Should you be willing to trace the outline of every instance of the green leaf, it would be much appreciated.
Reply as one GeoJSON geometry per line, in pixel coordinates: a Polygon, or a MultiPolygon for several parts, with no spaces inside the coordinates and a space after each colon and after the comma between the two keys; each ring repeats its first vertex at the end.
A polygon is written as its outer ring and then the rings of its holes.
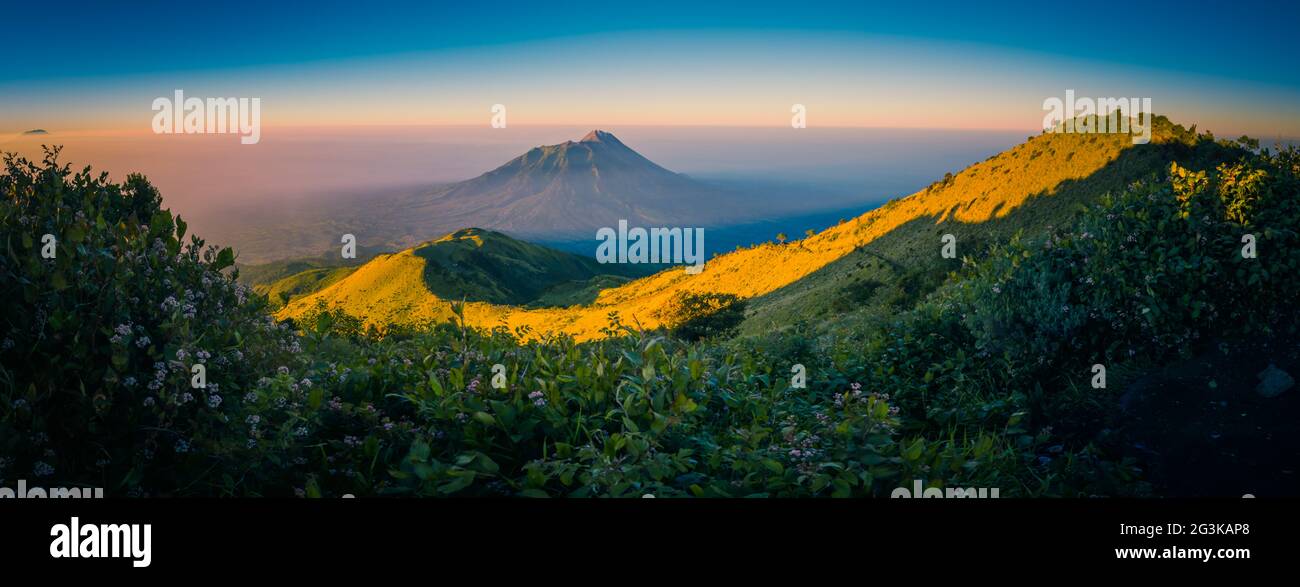
{"type": "Polygon", "coordinates": [[[232,248],[226,247],[219,252],[216,259],[212,264],[212,268],[217,271],[222,270],[233,265],[235,260],[234,252],[232,248]]]}
{"type": "Polygon", "coordinates": [[[449,494],[459,492],[472,484],[477,474],[473,471],[461,471],[453,473],[454,477],[453,480],[438,487],[439,492],[449,494]]]}
{"type": "Polygon", "coordinates": [[[907,461],[915,461],[920,458],[924,449],[924,443],[922,439],[918,438],[906,450],[903,456],[907,461]]]}

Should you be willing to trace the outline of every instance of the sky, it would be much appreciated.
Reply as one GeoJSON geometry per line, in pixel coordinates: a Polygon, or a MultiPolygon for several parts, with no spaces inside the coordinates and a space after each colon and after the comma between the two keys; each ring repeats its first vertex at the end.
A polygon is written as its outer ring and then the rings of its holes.
{"type": "Polygon", "coordinates": [[[400,125],[489,125],[492,105],[504,104],[512,125],[655,125],[788,127],[794,103],[806,106],[808,126],[1033,130],[1042,126],[1044,100],[1074,90],[1078,96],[1151,98],[1155,111],[1224,135],[1250,134],[1265,140],[1300,137],[1300,68],[1294,65],[1290,31],[1300,19],[1300,4],[1287,2],[1141,2],[1081,8],[1059,3],[889,2],[456,2],[360,2],[271,3],[237,6],[171,1],[114,6],[104,2],[24,3],[6,7],[6,56],[0,75],[0,136],[40,127],[56,132],[149,133],[153,100],[182,88],[189,97],[260,97],[263,126],[400,125]]]}

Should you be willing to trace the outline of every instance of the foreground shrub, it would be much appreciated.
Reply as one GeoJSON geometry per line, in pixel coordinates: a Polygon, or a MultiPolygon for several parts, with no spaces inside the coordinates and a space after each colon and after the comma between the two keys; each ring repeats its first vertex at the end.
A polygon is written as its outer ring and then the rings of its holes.
{"type": "Polygon", "coordinates": [[[110,494],[255,493],[285,486],[285,470],[305,450],[293,433],[316,417],[303,413],[300,384],[289,382],[289,370],[303,364],[298,336],[266,315],[264,301],[223,273],[234,261],[232,250],[210,247],[197,237],[186,238],[186,223],[160,208],[161,196],[143,177],[133,175],[120,185],[57,162],[58,150],[49,150],[41,164],[6,155],[0,182],[0,224],[6,237],[0,261],[0,294],[6,298],[0,329],[0,479],[27,479],[35,485],[104,487],[110,494]],[[53,259],[41,254],[45,246],[55,247],[53,259]]]}
{"type": "MultiPolygon", "coordinates": [[[[1089,385],[1092,365],[1159,364],[1224,344],[1295,340],[1300,316],[1300,160],[1294,150],[1266,153],[1197,172],[1173,164],[1166,177],[1136,184],[1124,192],[1104,197],[1073,226],[1032,244],[1018,239],[971,266],[889,328],[882,329],[869,344],[860,370],[852,375],[872,385],[895,390],[900,407],[922,427],[960,435],[1006,427],[1051,430],[1066,434],[1028,464],[1020,477],[1049,478],[1078,463],[1077,456],[1098,457],[1090,443],[1102,410],[1115,409],[1119,386],[1097,391],[1089,385]],[[1259,257],[1243,257],[1245,242],[1253,238],[1259,257]]],[[[1131,463],[1094,463],[1065,484],[1104,492],[1131,491],[1131,463]],[[1097,470],[1113,477],[1109,486],[1097,470]]]]}

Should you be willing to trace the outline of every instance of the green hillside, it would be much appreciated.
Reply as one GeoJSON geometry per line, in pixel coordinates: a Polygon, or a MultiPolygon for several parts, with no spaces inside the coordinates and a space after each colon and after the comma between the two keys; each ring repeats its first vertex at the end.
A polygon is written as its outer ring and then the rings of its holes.
{"type": "Polygon", "coordinates": [[[578,304],[591,300],[600,289],[624,283],[641,268],[624,265],[603,265],[592,259],[517,240],[501,233],[477,228],[467,228],[395,254],[380,254],[363,267],[318,267],[308,260],[258,266],[257,279],[282,273],[288,274],[256,287],[255,291],[269,296],[273,307],[278,308],[293,299],[322,290],[351,277],[347,284],[347,291],[386,291],[390,300],[405,300],[421,295],[443,300],[464,300],[497,304],[547,306],[578,304]]]}
{"type": "MultiPolygon", "coordinates": [[[[1126,135],[1086,135],[1045,133],[932,184],[913,197],[945,203],[918,216],[795,282],[753,300],[741,333],[759,334],[807,324],[835,327],[835,316],[847,313],[887,316],[939,286],[950,272],[962,267],[962,258],[983,258],[993,246],[1007,243],[1016,234],[1032,239],[1071,222],[1085,207],[1138,181],[1165,173],[1174,160],[1194,169],[1205,169],[1240,157],[1245,151],[1237,145],[1201,140],[1195,131],[1174,124],[1164,117],[1156,117],[1151,143],[1133,146],[1126,135]],[[941,238],[948,233],[956,238],[956,259],[940,257],[941,238]]],[[[907,203],[895,199],[880,209],[882,215],[907,203]]],[[[801,247],[800,240],[786,246],[801,247]]]]}
{"type": "Polygon", "coordinates": [[[234,269],[238,271],[238,281],[252,287],[256,293],[266,295],[272,308],[279,308],[294,298],[317,291],[349,275],[376,253],[372,251],[355,259],[345,259],[335,252],[311,258],[281,260],[260,264],[235,264],[234,269]]]}
{"type": "Polygon", "coordinates": [[[534,300],[551,286],[572,281],[584,281],[601,274],[623,272],[624,267],[616,265],[603,265],[592,259],[517,240],[498,232],[469,227],[413,248],[412,253],[424,261],[424,282],[432,294],[442,299],[480,301],[501,304],[523,304],[534,300]]]}
{"type": "Polygon", "coordinates": [[[328,268],[305,268],[296,273],[275,280],[268,284],[254,285],[254,291],[268,297],[272,307],[281,307],[292,299],[304,295],[312,293],[330,285],[346,277],[355,271],[359,266],[345,266],[328,268]]]}
{"type": "Polygon", "coordinates": [[[239,271],[239,281],[252,286],[267,286],[279,280],[307,271],[351,265],[355,266],[359,265],[364,261],[358,260],[345,264],[342,258],[333,263],[323,257],[318,259],[300,259],[277,261],[269,263],[250,265],[236,264],[235,268],[239,271]]]}
{"type": "Polygon", "coordinates": [[[329,248],[328,252],[312,257],[298,257],[254,264],[237,263],[232,267],[238,270],[238,281],[251,286],[266,286],[276,281],[296,274],[315,269],[329,269],[341,267],[353,267],[360,266],[376,255],[392,251],[358,245],[356,259],[343,259],[338,248],[329,248]]]}

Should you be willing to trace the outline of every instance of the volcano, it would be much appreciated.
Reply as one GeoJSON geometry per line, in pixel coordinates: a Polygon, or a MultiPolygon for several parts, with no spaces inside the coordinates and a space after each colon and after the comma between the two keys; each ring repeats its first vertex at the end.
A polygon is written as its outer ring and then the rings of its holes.
{"type": "Polygon", "coordinates": [[[631,149],[611,133],[595,129],[577,141],[536,147],[491,171],[465,181],[440,188],[399,208],[408,221],[425,218],[439,225],[476,226],[536,237],[590,237],[599,227],[616,226],[620,219],[634,226],[696,226],[733,216],[743,199],[739,193],[710,185],[664,168],[631,149]]]}

